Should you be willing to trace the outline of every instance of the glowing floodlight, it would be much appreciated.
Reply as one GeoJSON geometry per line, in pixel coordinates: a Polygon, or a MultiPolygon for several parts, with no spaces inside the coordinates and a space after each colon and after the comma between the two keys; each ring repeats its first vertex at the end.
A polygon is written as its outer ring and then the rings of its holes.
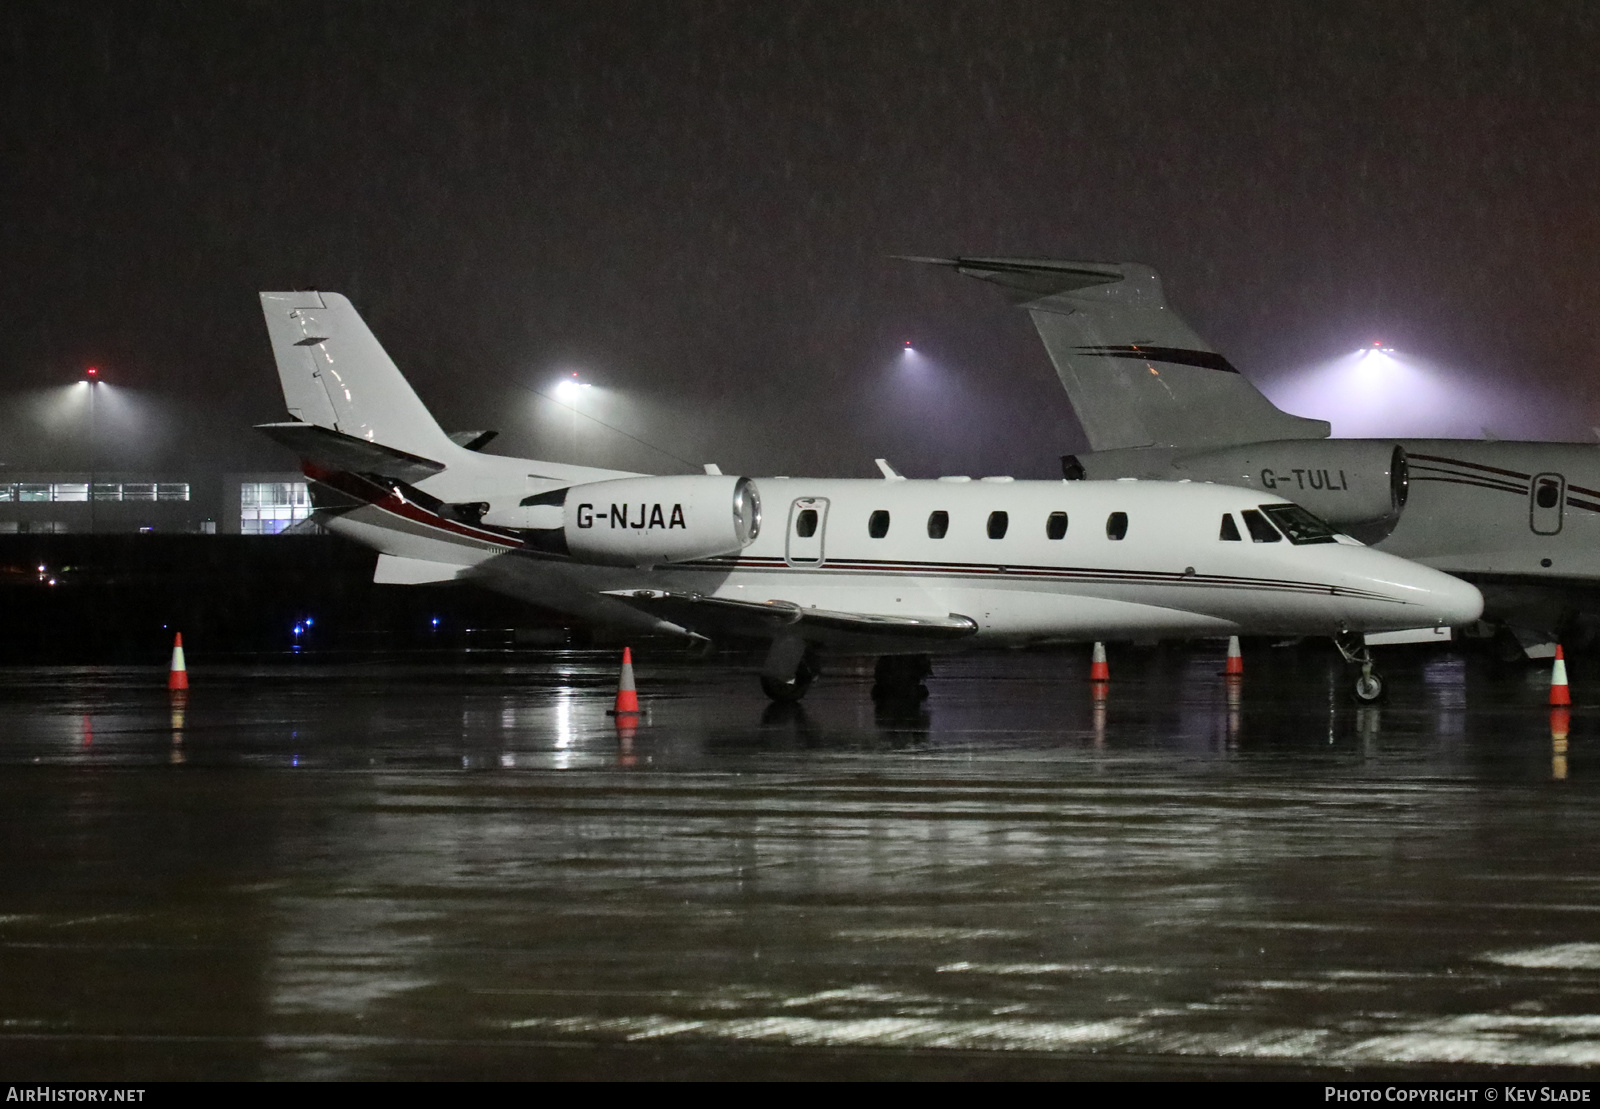
{"type": "Polygon", "coordinates": [[[590,384],[579,380],[578,373],[574,372],[562,380],[556,385],[555,391],[562,398],[568,400],[576,400],[581,394],[581,390],[591,388],[590,384]]]}

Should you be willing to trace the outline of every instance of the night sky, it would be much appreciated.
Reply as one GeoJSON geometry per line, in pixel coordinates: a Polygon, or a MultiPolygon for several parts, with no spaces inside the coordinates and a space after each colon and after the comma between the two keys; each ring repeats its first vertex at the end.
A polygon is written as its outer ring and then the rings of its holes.
{"type": "Polygon", "coordinates": [[[1056,456],[1083,441],[1028,319],[979,283],[887,259],[889,254],[987,253],[1140,260],[1160,269],[1173,306],[1255,381],[1269,383],[1378,339],[1458,376],[1508,391],[1508,421],[1543,437],[1593,440],[1600,341],[1600,8],[1592,4],[853,3],[200,4],[11,4],[0,26],[3,326],[0,330],[0,458],[10,470],[85,465],[84,432],[64,390],[91,363],[124,390],[103,420],[100,464],[205,471],[292,467],[288,455],[247,427],[284,416],[256,291],[311,286],[349,294],[447,430],[500,428],[499,452],[669,472],[714,459],[729,471],[870,476],[878,454],[912,474],[1058,475],[1056,456]],[[563,411],[537,394],[573,368],[596,385],[584,404],[655,450],[563,411]]]}

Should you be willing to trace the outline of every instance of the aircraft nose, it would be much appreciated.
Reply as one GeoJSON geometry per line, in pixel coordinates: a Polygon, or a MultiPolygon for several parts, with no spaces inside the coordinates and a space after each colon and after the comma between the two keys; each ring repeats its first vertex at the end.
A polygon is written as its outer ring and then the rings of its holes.
{"type": "Polygon", "coordinates": [[[1425,602],[1434,614],[1434,620],[1437,626],[1458,627],[1473,623],[1481,616],[1484,605],[1482,594],[1474,585],[1443,572],[1428,570],[1428,580],[1424,584],[1427,599],[1425,602]]]}

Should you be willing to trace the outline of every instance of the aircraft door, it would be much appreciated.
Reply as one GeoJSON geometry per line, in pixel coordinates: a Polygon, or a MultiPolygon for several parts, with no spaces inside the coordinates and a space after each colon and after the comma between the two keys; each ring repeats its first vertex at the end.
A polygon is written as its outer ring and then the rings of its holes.
{"type": "Polygon", "coordinates": [[[821,498],[798,498],[792,503],[789,521],[787,543],[787,561],[792,565],[820,565],[824,557],[824,536],[829,500],[821,498]]]}
{"type": "Polygon", "coordinates": [[[1530,524],[1532,532],[1542,535],[1554,535],[1562,530],[1565,503],[1566,485],[1563,475],[1556,473],[1541,473],[1532,478],[1530,493],[1530,524]]]}

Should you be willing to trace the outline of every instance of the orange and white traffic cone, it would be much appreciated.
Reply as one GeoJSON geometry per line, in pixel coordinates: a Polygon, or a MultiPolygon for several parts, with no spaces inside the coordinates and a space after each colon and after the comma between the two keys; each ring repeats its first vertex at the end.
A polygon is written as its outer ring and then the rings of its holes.
{"type": "Polygon", "coordinates": [[[620,717],[627,716],[637,717],[640,712],[631,657],[631,649],[625,646],[614,707],[609,714],[620,717]]]}
{"type": "Polygon", "coordinates": [[[184,651],[181,633],[177,633],[172,653],[169,672],[168,687],[170,691],[186,691],[189,687],[184,651]]]}
{"type": "Polygon", "coordinates": [[[1109,669],[1105,649],[1103,642],[1095,641],[1093,648],[1090,675],[1091,682],[1109,682],[1109,669]]]}
{"type": "Polygon", "coordinates": [[[1555,660],[1553,666],[1551,683],[1548,704],[1552,706],[1569,706],[1571,702],[1563,650],[1559,643],[1556,648],[1555,660]]]}
{"type": "Polygon", "coordinates": [[[1235,636],[1229,636],[1226,660],[1223,675],[1229,677],[1243,677],[1243,663],[1239,638],[1235,636]]]}

